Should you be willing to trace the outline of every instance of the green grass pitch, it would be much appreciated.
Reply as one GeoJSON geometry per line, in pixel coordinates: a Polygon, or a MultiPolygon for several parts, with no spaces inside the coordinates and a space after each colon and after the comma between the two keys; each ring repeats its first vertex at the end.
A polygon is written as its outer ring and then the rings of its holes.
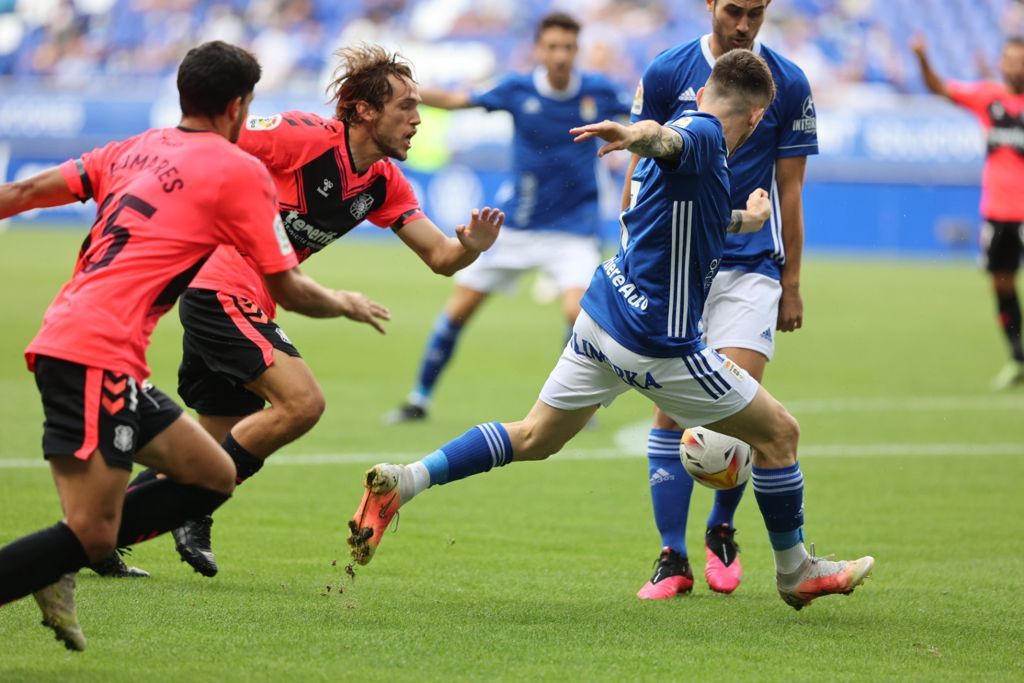
{"type": "MultiPolygon", "coordinates": [[[[688,542],[698,578],[693,595],[661,603],[643,603],[634,597],[658,552],[642,452],[649,405],[629,394],[599,413],[600,422],[547,463],[519,465],[427,492],[407,507],[371,565],[347,578],[344,523],[359,501],[362,470],[377,460],[410,461],[484,420],[516,420],[528,410],[560,350],[563,329],[556,306],[533,303],[527,291],[491,301],[467,332],[437,395],[433,419],[427,424],[385,429],[379,418],[408,391],[426,334],[451,285],[432,274],[396,241],[364,242],[349,238],[312,260],[306,270],[328,285],[361,290],[390,305],[394,318],[386,337],[345,321],[312,321],[285,314],[281,321],[320,379],[328,398],[327,414],[311,433],[279,454],[217,514],[213,537],[222,573],[209,581],[179,562],[168,537],[138,546],[130,560],[154,573],[149,581],[101,580],[85,570],[79,576],[79,615],[90,644],[85,654],[69,654],[52,641],[30,599],[0,608],[0,681],[135,681],[710,680],[1024,680],[1024,503],[1024,391],[993,395],[986,386],[1005,356],[985,278],[968,263],[845,261],[809,256],[805,270],[806,328],[781,338],[766,384],[801,420],[808,539],[823,553],[876,556],[875,575],[851,597],[826,597],[798,614],[777,598],[769,546],[752,495],[740,508],[737,524],[747,574],[734,596],[714,595],[703,581],[702,523],[711,503],[710,491],[696,487],[688,542]]],[[[39,453],[41,412],[35,387],[20,357],[52,295],[70,272],[81,233],[18,229],[0,235],[0,544],[52,523],[59,517],[57,498],[39,453]]],[[[160,324],[149,358],[157,384],[173,395],[180,333],[173,313],[160,324]]]]}

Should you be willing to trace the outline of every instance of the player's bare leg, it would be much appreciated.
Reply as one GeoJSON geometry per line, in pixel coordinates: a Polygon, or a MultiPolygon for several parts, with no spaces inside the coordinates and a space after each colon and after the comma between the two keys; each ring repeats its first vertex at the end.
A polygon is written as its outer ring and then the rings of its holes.
{"type": "MultiPolygon", "coordinates": [[[[99,453],[95,452],[85,461],[65,456],[50,458],[50,467],[64,514],[63,522],[77,538],[89,561],[95,561],[107,557],[114,549],[120,524],[123,497],[129,476],[129,471],[108,466],[99,453]]],[[[35,592],[34,596],[42,614],[42,624],[53,630],[56,638],[70,650],[81,651],[85,649],[86,640],[78,622],[75,605],[75,573],[66,573],[51,584],[35,592]]]]}
{"type": "Polygon", "coordinates": [[[111,553],[117,545],[130,545],[153,537],[176,526],[192,516],[211,512],[228,498],[233,488],[233,465],[217,444],[190,418],[182,414],[136,454],[140,462],[168,471],[170,478],[150,481],[127,490],[129,469],[111,466],[98,450],[84,460],[70,456],[50,456],[50,466],[64,514],[63,522],[1,548],[0,603],[34,592],[45,622],[70,649],[83,649],[84,643],[74,610],[74,571],[111,553]]]}
{"type": "Polygon", "coordinates": [[[786,603],[798,610],[810,604],[815,598],[832,594],[850,594],[871,573],[875,558],[868,556],[849,561],[833,561],[808,554],[803,544],[803,477],[797,462],[797,446],[799,438],[799,425],[783,406],[761,386],[751,403],[741,411],[727,418],[707,425],[710,429],[741,439],[752,446],[754,463],[753,480],[755,494],[769,533],[775,555],[778,593],[786,603]]]}
{"type": "Polygon", "coordinates": [[[489,293],[470,288],[462,285],[456,285],[432,331],[418,371],[417,385],[402,405],[384,416],[384,422],[391,425],[425,420],[428,416],[429,403],[435,385],[441,373],[452,357],[460,334],[479,308],[489,297],[489,293]]]}
{"type": "Polygon", "coordinates": [[[524,420],[512,423],[488,423],[475,427],[420,461],[407,465],[381,463],[367,471],[363,499],[349,523],[350,536],[348,540],[354,561],[364,565],[371,561],[385,531],[399,508],[428,487],[451,482],[507,464],[514,459],[518,461],[541,460],[557,452],[584,427],[599,406],[570,411],[556,408],[538,400],[524,420]]]}
{"type": "MultiPolygon", "coordinates": [[[[236,482],[240,483],[260,470],[266,458],[280,448],[303,435],[316,424],[325,409],[325,401],[320,387],[305,361],[274,348],[274,363],[244,387],[267,401],[271,405],[247,416],[200,416],[200,424],[227,451],[234,463],[236,482]]],[[[190,521],[173,531],[176,548],[180,557],[202,575],[212,577],[219,571],[211,542],[212,516],[204,516],[190,521]]]]}

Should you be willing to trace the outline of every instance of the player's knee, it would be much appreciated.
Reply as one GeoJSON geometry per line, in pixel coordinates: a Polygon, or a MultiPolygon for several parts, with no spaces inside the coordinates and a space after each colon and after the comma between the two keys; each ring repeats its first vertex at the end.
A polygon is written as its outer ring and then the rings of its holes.
{"type": "Polygon", "coordinates": [[[203,481],[197,482],[200,486],[229,496],[233,493],[237,480],[237,471],[234,463],[229,460],[227,464],[218,467],[214,470],[203,481]]]}
{"type": "Polygon", "coordinates": [[[322,391],[318,385],[314,383],[304,391],[290,398],[285,405],[285,411],[288,417],[289,429],[295,439],[305,433],[315,426],[325,411],[326,401],[322,391]]]}
{"type": "Polygon", "coordinates": [[[81,544],[90,562],[94,562],[107,557],[115,551],[118,528],[114,514],[98,517],[91,517],[87,515],[76,515],[72,514],[68,516],[67,523],[81,544]]]}

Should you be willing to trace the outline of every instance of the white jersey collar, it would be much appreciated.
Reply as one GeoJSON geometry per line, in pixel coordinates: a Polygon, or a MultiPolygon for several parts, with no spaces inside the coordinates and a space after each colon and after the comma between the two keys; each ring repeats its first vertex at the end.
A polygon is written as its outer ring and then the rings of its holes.
{"type": "MultiPolygon", "coordinates": [[[[716,61],[710,49],[710,40],[711,34],[706,34],[700,38],[701,50],[709,66],[713,67],[716,61]]],[[[756,38],[752,46],[752,51],[759,56],[761,55],[761,42],[756,38]]]]}
{"type": "Polygon", "coordinates": [[[544,67],[540,66],[533,71],[533,83],[538,93],[543,96],[552,99],[562,101],[569,100],[573,98],[579,93],[582,79],[579,71],[574,69],[571,73],[568,86],[563,90],[557,90],[551,84],[547,76],[547,71],[544,67]]]}

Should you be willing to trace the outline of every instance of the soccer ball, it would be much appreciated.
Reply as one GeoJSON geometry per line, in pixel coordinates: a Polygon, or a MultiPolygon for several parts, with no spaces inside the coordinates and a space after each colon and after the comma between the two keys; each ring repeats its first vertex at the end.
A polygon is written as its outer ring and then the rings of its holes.
{"type": "Polygon", "coordinates": [[[680,443],[680,456],[685,469],[698,483],[713,489],[732,489],[744,483],[750,478],[752,466],[752,457],[749,445],[734,438],[700,427],[684,430],[680,443]]]}

